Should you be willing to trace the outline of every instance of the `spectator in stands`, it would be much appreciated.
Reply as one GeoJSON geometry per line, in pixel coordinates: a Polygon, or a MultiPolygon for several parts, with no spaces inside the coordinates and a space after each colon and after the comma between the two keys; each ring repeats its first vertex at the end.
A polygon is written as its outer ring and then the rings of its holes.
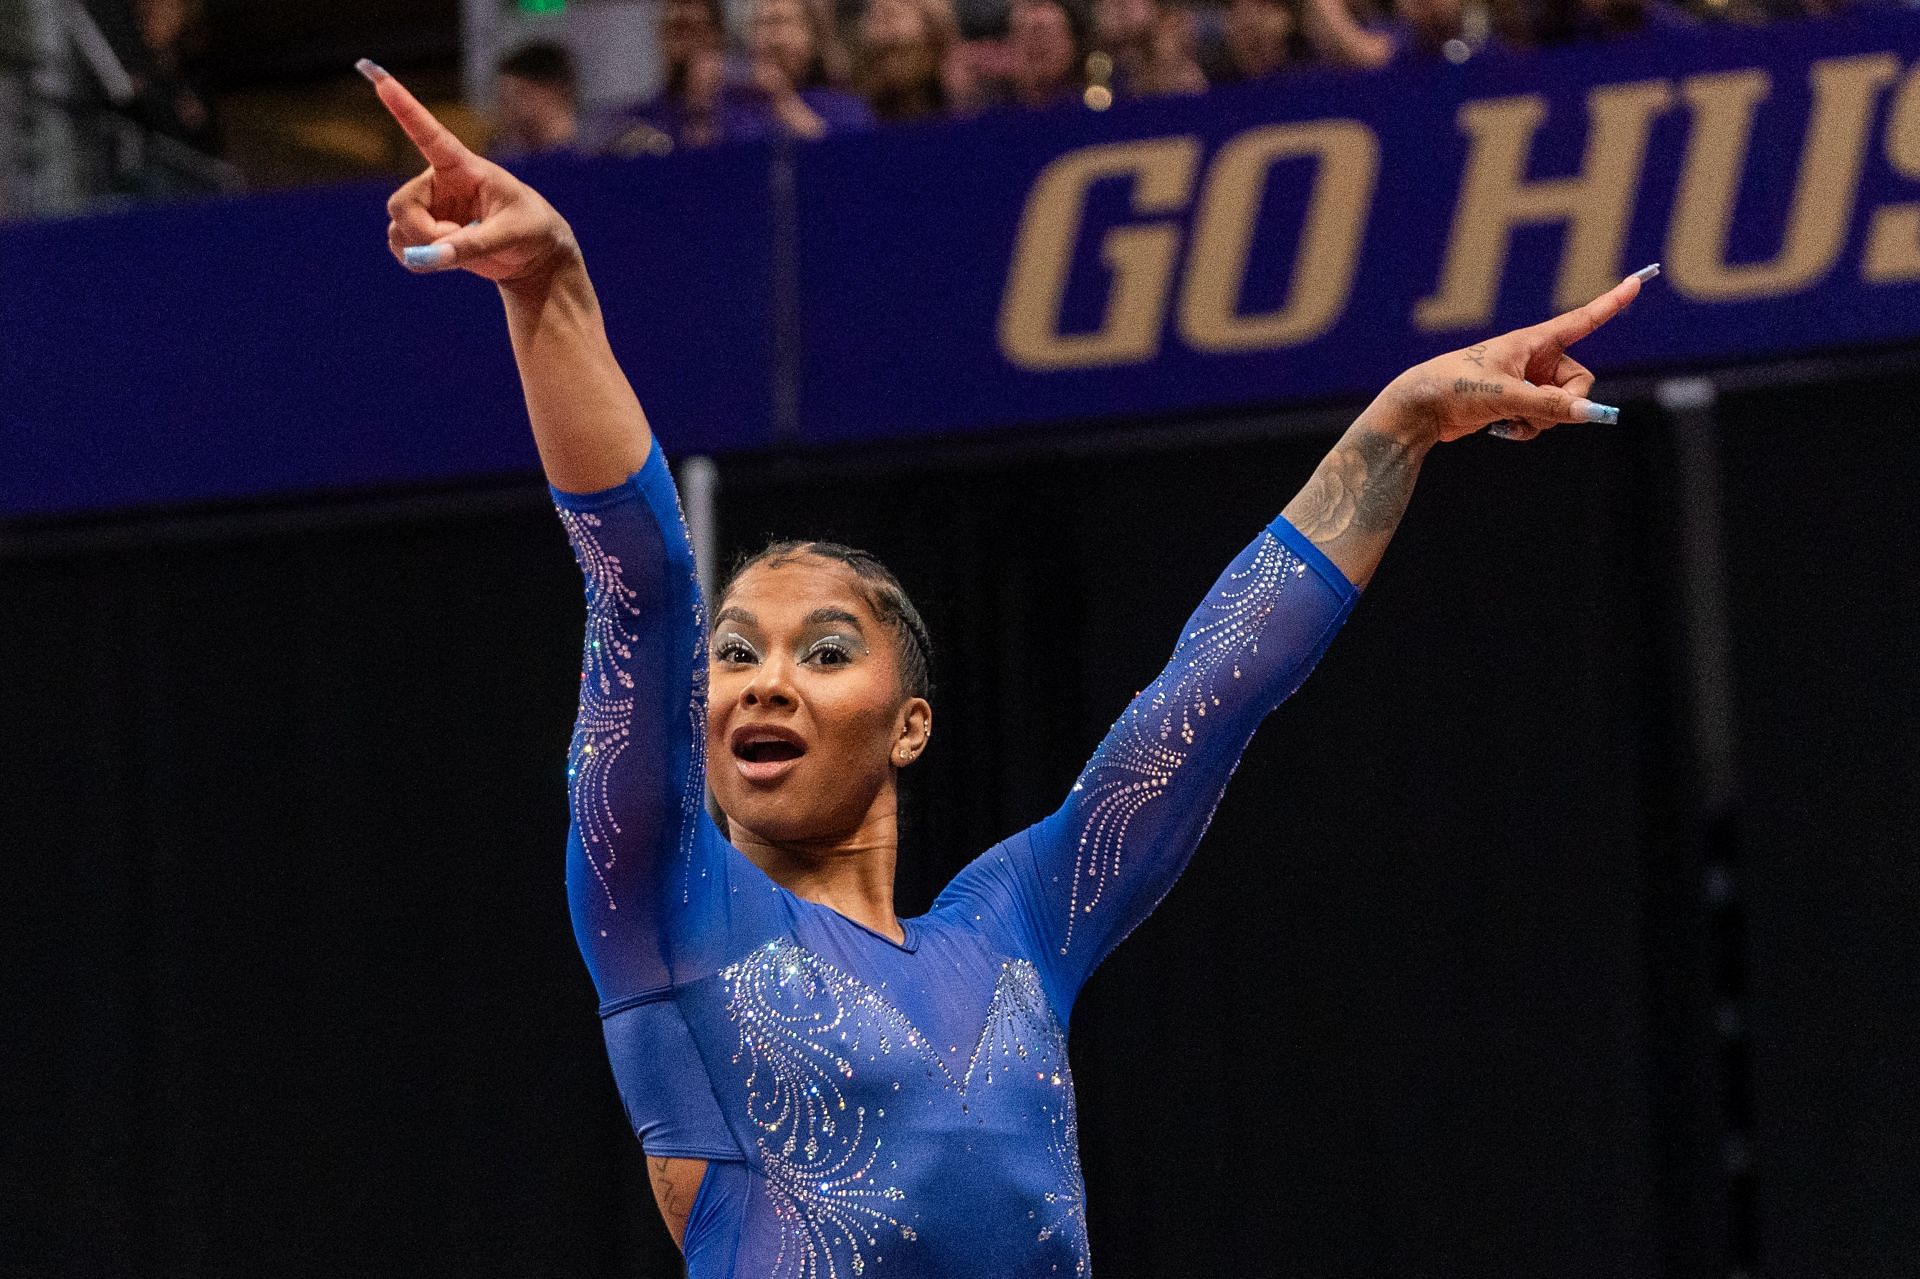
{"type": "Polygon", "coordinates": [[[130,112],[146,127],[209,155],[219,154],[219,131],[201,69],[206,43],[204,15],[199,0],[135,0],[134,13],[141,46],[126,66],[136,93],[130,112]]]}
{"type": "Polygon", "coordinates": [[[1143,95],[1193,94],[1204,93],[1209,83],[1202,70],[1198,48],[1195,10],[1181,4],[1162,5],[1156,19],[1149,44],[1147,61],[1137,82],[1137,92],[1143,95]]]}
{"type": "Polygon", "coordinates": [[[871,0],[859,22],[853,82],[879,120],[894,122],[970,112],[977,104],[979,90],[971,59],[961,41],[953,0],[871,0]]]}
{"type": "Polygon", "coordinates": [[[747,46],[751,69],[750,80],[737,95],[738,111],[727,130],[728,137],[756,137],[780,131],[811,140],[832,132],[871,127],[875,118],[864,100],[838,86],[848,83],[848,57],[836,34],[824,0],[755,0],[748,25],[747,46]]]}
{"type": "Polygon", "coordinates": [[[990,103],[1039,109],[1077,103],[1086,87],[1081,76],[1088,56],[1088,33],[1084,15],[1067,0],[1014,0],[1009,17],[1003,74],[992,83],[987,96],[990,103]]]}
{"type": "Polygon", "coordinates": [[[1484,4],[1476,4],[1470,12],[1462,0],[1396,0],[1394,18],[1382,23],[1363,24],[1343,0],[1305,0],[1303,15],[1307,36],[1320,59],[1337,66],[1371,69],[1441,59],[1457,64],[1504,47],[1492,37],[1489,11],[1484,4]]]}
{"type": "Polygon", "coordinates": [[[720,100],[724,80],[725,16],[719,0],[663,0],[655,33],[665,72],[663,88],[651,99],[616,113],[607,131],[607,149],[619,154],[663,153],[677,146],[698,147],[721,141],[720,100]]]}
{"type": "Polygon", "coordinates": [[[1224,14],[1224,64],[1215,77],[1219,82],[1234,83],[1263,78],[1280,72],[1291,63],[1291,45],[1296,27],[1293,12],[1286,0],[1231,0],[1224,14]]]}
{"type": "Polygon", "coordinates": [[[756,0],[749,16],[745,59],[730,61],[725,52],[726,30],[720,0],[664,0],[658,36],[667,71],[666,87],[650,101],[617,116],[609,149],[619,154],[660,153],[674,149],[756,139],[779,133],[814,139],[829,132],[870,126],[874,119],[864,100],[836,86],[845,81],[847,58],[832,29],[825,0],[756,0]]]}
{"type": "Polygon", "coordinates": [[[497,161],[573,149],[577,144],[579,129],[577,81],[573,60],[565,47],[550,43],[535,43],[524,46],[500,62],[495,79],[496,118],[494,135],[488,152],[497,161]]]}
{"type": "Polygon", "coordinates": [[[1087,79],[1090,85],[1104,85],[1116,99],[1174,93],[1203,92],[1207,84],[1196,57],[1192,14],[1189,10],[1157,0],[1094,0],[1093,20],[1095,49],[1088,62],[1087,79]]]}

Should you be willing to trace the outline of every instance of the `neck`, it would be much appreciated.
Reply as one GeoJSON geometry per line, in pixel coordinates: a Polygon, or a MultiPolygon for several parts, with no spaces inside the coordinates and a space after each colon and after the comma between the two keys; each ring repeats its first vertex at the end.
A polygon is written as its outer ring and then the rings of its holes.
{"type": "Polygon", "coordinates": [[[798,897],[826,907],[883,936],[902,943],[906,937],[894,910],[893,893],[897,854],[897,811],[893,803],[877,804],[856,829],[841,835],[807,840],[771,840],[732,822],[728,831],[735,846],[774,881],[798,897]]]}

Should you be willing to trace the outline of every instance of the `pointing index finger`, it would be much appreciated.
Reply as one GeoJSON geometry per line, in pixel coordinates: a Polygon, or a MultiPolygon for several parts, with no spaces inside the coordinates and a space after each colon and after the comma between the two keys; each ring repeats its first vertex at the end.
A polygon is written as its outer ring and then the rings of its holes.
{"type": "Polygon", "coordinates": [[[383,104],[433,169],[444,170],[460,167],[473,154],[396,79],[382,68],[368,59],[361,59],[355,66],[373,85],[383,104]]]}
{"type": "Polygon", "coordinates": [[[1660,265],[1656,263],[1628,276],[1606,293],[1586,304],[1543,323],[1540,327],[1551,340],[1563,349],[1589,335],[1620,313],[1638,296],[1643,282],[1658,274],[1660,265]]]}

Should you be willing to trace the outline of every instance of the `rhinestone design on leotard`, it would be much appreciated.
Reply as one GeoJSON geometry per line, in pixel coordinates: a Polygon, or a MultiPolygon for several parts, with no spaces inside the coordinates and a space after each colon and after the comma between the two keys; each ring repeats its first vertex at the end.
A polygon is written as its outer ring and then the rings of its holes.
{"type": "Polygon", "coordinates": [[[1036,1082],[1050,1086],[1058,1103],[1044,1106],[1048,1127],[1047,1139],[1059,1176],[1059,1184],[1046,1195],[1048,1214],[1033,1213],[1038,1223],[1036,1243],[1058,1236],[1069,1241],[1075,1254],[1075,1274],[1086,1274],[1089,1258],[1084,1208],[1085,1193],[1077,1142],[1077,1111],[1065,1035],[1053,1014],[1036,968],[1026,960],[1004,960],[978,1045],[971,1056],[962,1083],[963,1094],[978,1081],[989,1085],[1016,1072],[1032,1071],[1036,1082]]]}
{"type": "Polygon", "coordinates": [[[690,879],[699,820],[703,816],[706,787],[708,694],[709,676],[706,609],[698,581],[697,569],[689,567],[689,592],[692,602],[694,639],[690,660],[691,694],[688,707],[690,751],[688,765],[679,793],[681,807],[680,842],[683,905],[691,900],[690,879]]]}
{"type": "Polygon", "coordinates": [[[881,1245],[883,1230],[911,1243],[917,1231],[896,1216],[904,1193],[871,1177],[883,1145],[883,1117],[858,1103],[850,1107],[842,1086],[860,1065],[876,1064],[895,1055],[936,1057],[904,1014],[871,988],[793,942],[778,939],[722,970],[727,1012],[740,1031],[736,1062],[745,1061],[748,1112],[782,1238],[774,1275],[796,1279],[834,1279],[842,1273],[864,1274],[868,1254],[881,1245]]]}
{"type": "Polygon", "coordinates": [[[1117,876],[1127,849],[1129,829],[1140,812],[1163,794],[1195,742],[1195,722],[1220,706],[1223,682],[1242,678],[1242,660],[1258,654],[1261,635],[1286,585],[1305,571],[1305,564],[1269,532],[1262,537],[1247,568],[1228,574],[1228,583],[1208,598],[1204,608],[1213,615],[1184,632],[1169,667],[1146,693],[1132,703],[1074,787],[1080,826],[1060,954],[1069,952],[1077,917],[1094,911],[1109,883],[1117,876]]]}
{"type": "MultiPolygon", "coordinates": [[[[636,640],[637,594],[624,580],[621,560],[603,547],[596,531],[603,527],[599,515],[555,506],[586,582],[588,613],[581,675],[582,693],[568,760],[570,797],[588,861],[612,910],[619,909],[607,878],[617,860],[616,837],[622,833],[608,787],[616,763],[627,747],[634,710],[634,679],[625,664],[632,661],[636,640]]],[[[691,688],[688,703],[690,756],[686,773],[677,789],[683,903],[690,899],[690,874],[705,784],[706,750],[707,657],[705,611],[695,569],[688,567],[688,593],[693,614],[693,647],[689,657],[691,688]]]]}
{"type": "Polygon", "coordinates": [[[610,911],[619,909],[607,878],[617,859],[616,841],[621,829],[608,785],[616,762],[627,747],[634,706],[634,680],[622,664],[633,657],[635,593],[622,578],[620,560],[602,547],[595,531],[602,526],[599,515],[555,507],[585,579],[588,607],[581,676],[581,697],[568,759],[570,800],[589,866],[598,880],[610,911]]]}
{"type": "Polygon", "coordinates": [[[920,1070],[965,1107],[973,1089],[1030,1069],[1057,1101],[1041,1104],[1060,1181],[1046,1196],[1047,1214],[1035,1211],[1037,1243],[1058,1236],[1071,1242],[1079,1274],[1087,1269],[1083,1182],[1077,1148],[1077,1120],[1065,1035],[1050,1009],[1037,970],[1026,960],[1004,960],[980,1035],[959,1079],[909,1018],[875,989],[794,942],[776,939],[722,970],[727,1013],[740,1032],[735,1064],[746,1064],[747,1107],[775,1215],[781,1226],[781,1249],[773,1274],[794,1279],[831,1279],[844,1273],[862,1275],[889,1230],[908,1243],[918,1238],[900,1190],[874,1177],[884,1144],[885,1114],[848,1101],[845,1088],[862,1069],[920,1070]]]}

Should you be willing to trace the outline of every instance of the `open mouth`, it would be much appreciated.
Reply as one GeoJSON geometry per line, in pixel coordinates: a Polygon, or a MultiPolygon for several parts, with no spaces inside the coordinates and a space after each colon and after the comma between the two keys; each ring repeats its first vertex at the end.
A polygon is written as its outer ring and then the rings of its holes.
{"type": "Polygon", "coordinates": [[[791,764],[806,753],[806,745],[797,733],[782,727],[766,725],[751,725],[739,728],[730,736],[729,744],[741,774],[752,781],[770,781],[785,773],[791,764]]]}
{"type": "Polygon", "coordinates": [[[804,753],[803,749],[792,742],[776,739],[765,739],[745,743],[734,748],[736,756],[750,763],[765,763],[796,759],[804,753]]]}

